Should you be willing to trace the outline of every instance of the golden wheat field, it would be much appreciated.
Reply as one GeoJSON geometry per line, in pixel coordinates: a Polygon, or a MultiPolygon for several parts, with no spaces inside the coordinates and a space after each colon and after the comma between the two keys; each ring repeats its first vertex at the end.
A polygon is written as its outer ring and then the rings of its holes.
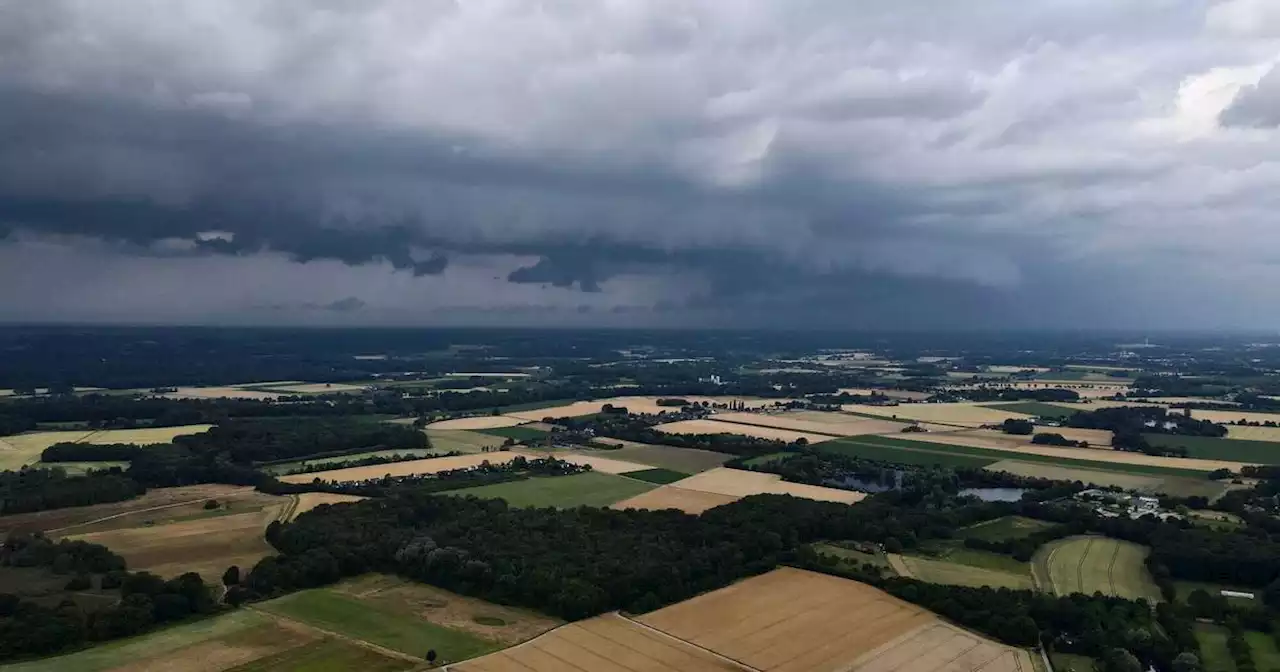
{"type": "Polygon", "coordinates": [[[486,462],[493,464],[505,463],[519,456],[529,457],[514,451],[495,452],[446,457],[428,458],[387,464],[345,468],[311,473],[282,476],[279,480],[289,483],[308,483],[315,479],[340,482],[360,481],[381,478],[385,476],[402,476],[437,473],[441,471],[474,467],[486,462]]]}
{"type": "Polygon", "coordinates": [[[1280,414],[1240,411],[1203,410],[1199,409],[1191,409],[1191,416],[1195,419],[1206,420],[1217,423],[1226,423],[1242,421],[1264,423],[1269,422],[1280,423],[1280,414]]]}
{"type": "Polygon", "coordinates": [[[984,424],[998,424],[1009,418],[1020,419],[1027,419],[1032,416],[988,407],[973,403],[913,403],[886,407],[854,404],[844,405],[842,409],[850,412],[900,420],[914,420],[922,422],[969,427],[977,427],[984,424]]]}
{"type": "Polygon", "coordinates": [[[766,672],[894,672],[1033,672],[1029,653],[1000,644],[952,626],[927,611],[859,582],[791,568],[782,568],[638,617],[638,621],[685,641],[766,672]]]}
{"type": "Polygon", "coordinates": [[[234,387],[178,387],[176,391],[157,395],[161,397],[173,399],[215,399],[220,398],[241,399],[272,400],[280,397],[281,393],[241,389],[234,387]]]}
{"type": "Polygon", "coordinates": [[[287,519],[292,520],[301,514],[312,510],[321,505],[361,501],[367,498],[361,496],[330,493],[303,493],[295,496],[297,501],[287,519]]]}
{"type": "Polygon", "coordinates": [[[657,431],[675,434],[732,434],[784,441],[791,443],[803,438],[810,444],[831,440],[837,437],[827,435],[801,432],[764,426],[721,422],[710,419],[698,419],[681,421],[654,426],[657,431]]]}
{"type": "Polygon", "coordinates": [[[710,417],[716,421],[777,428],[799,432],[843,436],[850,436],[900,432],[906,423],[860,417],[840,413],[811,411],[789,411],[773,413],[717,413],[710,417]]]}
{"type": "Polygon", "coordinates": [[[142,445],[168,444],[175,436],[200,433],[209,430],[210,424],[169,427],[109,430],[80,430],[33,432],[3,437],[0,441],[0,469],[15,469],[25,464],[32,464],[38,461],[43,450],[57,443],[85,443],[98,445],[114,443],[132,443],[142,445]]]}
{"type": "Polygon", "coordinates": [[[539,637],[505,650],[450,666],[455,672],[532,672],[747,672],[748,668],[688,644],[619,615],[613,613],[562,626],[539,637]]]}
{"type": "Polygon", "coordinates": [[[1228,438],[1245,440],[1262,441],[1280,442],[1280,427],[1231,426],[1228,426],[1228,438]]]}
{"type": "Polygon", "coordinates": [[[690,514],[697,515],[709,509],[739,500],[739,496],[691,490],[670,485],[665,485],[614,504],[610,508],[621,510],[632,508],[637,509],[654,510],[677,509],[690,514]]]}
{"type": "Polygon", "coordinates": [[[867,496],[860,492],[801,484],[782,481],[779,475],[720,467],[671,483],[673,487],[741,498],[757,494],[783,494],[815,500],[854,504],[867,496]]]}
{"type": "Polygon", "coordinates": [[[496,428],[516,426],[530,422],[528,420],[512,416],[496,415],[486,415],[438,421],[427,425],[424,429],[433,430],[471,430],[496,428]]]}

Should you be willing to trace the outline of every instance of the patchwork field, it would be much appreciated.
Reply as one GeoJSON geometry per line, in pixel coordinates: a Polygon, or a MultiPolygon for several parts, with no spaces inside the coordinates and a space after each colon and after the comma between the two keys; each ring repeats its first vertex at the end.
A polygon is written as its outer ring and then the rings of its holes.
{"type": "Polygon", "coordinates": [[[360,467],[355,467],[303,474],[283,476],[278,480],[290,483],[308,483],[315,479],[339,482],[360,481],[379,478],[387,475],[396,476],[436,473],[449,470],[474,467],[486,462],[497,464],[508,462],[518,456],[528,456],[512,451],[501,451],[488,453],[434,458],[360,467]]]}
{"type": "MultiPolygon", "coordinates": [[[[279,498],[280,503],[238,514],[235,507],[224,513],[212,512],[208,515],[194,514],[192,518],[167,523],[124,527],[102,531],[84,532],[82,528],[61,536],[104,545],[124,557],[132,570],[146,570],[162,576],[176,576],[189,571],[199,572],[207,581],[217,581],[228,566],[252,567],[257,561],[276,552],[264,539],[264,531],[268,524],[286,515],[286,508],[291,506],[290,498],[279,498]]],[[[105,521],[110,525],[119,521],[105,521]]]]}
{"type": "Polygon", "coordinates": [[[457,451],[465,453],[482,453],[487,448],[495,448],[501,446],[504,441],[502,437],[472,431],[460,430],[446,430],[426,429],[425,431],[434,450],[445,452],[457,451]]]}
{"type": "Polygon", "coordinates": [[[204,485],[153,489],[131,500],[89,506],[58,509],[0,517],[0,534],[23,533],[41,531],[53,534],[71,534],[143,525],[146,520],[174,520],[193,515],[207,515],[202,506],[210,499],[231,503],[232,510],[252,510],[255,505],[261,506],[270,503],[286,503],[286,499],[255,492],[252,487],[210,484],[204,485]]]}
{"type": "Polygon", "coordinates": [[[141,445],[148,445],[170,443],[175,436],[200,433],[209,429],[211,425],[202,424],[171,427],[107,430],[83,430],[32,432],[0,438],[0,469],[17,469],[23,465],[37,462],[44,449],[57,443],[67,442],[98,445],[116,443],[133,443],[141,445]]]}
{"type": "Polygon", "coordinates": [[[654,672],[678,670],[682,672],[744,672],[749,669],[616,614],[607,614],[567,625],[516,647],[449,667],[456,672],[527,672],[536,670],[550,672],[654,672]]]}
{"type": "Polygon", "coordinates": [[[474,430],[516,426],[531,421],[513,416],[499,415],[495,416],[486,415],[438,421],[427,425],[425,429],[430,430],[474,430]]]}
{"type": "Polygon", "coordinates": [[[1171,447],[1182,447],[1191,458],[1225,460],[1242,463],[1274,464],[1280,456],[1280,443],[1227,438],[1178,436],[1159,434],[1143,434],[1144,438],[1153,445],[1171,447]]]}
{"type": "Polygon", "coordinates": [[[1014,402],[989,404],[988,407],[1000,410],[1025,414],[1042,418],[1064,418],[1079,412],[1078,409],[1065,405],[1029,401],[1024,402],[1014,402]]]}
{"type": "Polygon", "coordinates": [[[782,568],[641,616],[636,620],[675,637],[766,672],[821,671],[889,672],[899,670],[910,672],[1009,672],[1033,670],[1029,654],[949,625],[931,613],[862,583],[791,568],[782,568]]]}
{"type": "Polygon", "coordinates": [[[695,515],[718,506],[736,501],[741,498],[737,496],[691,490],[670,485],[665,485],[628,499],[612,504],[611,508],[622,510],[630,508],[653,510],[676,509],[695,515]]]}
{"type": "Polygon", "coordinates": [[[329,493],[304,493],[294,496],[297,501],[288,513],[287,520],[291,521],[301,514],[312,510],[321,505],[361,501],[367,498],[359,496],[329,493]]]}
{"type": "MultiPolygon", "coordinates": [[[[621,396],[589,401],[578,401],[556,406],[505,412],[508,416],[520,418],[526,421],[540,421],[546,418],[575,417],[600,413],[605,403],[617,407],[625,407],[631,414],[655,414],[679,411],[679,407],[660,406],[656,403],[659,397],[649,396],[621,396]]],[[[741,402],[749,408],[755,408],[774,405],[781,400],[726,396],[722,397],[693,396],[680,396],[690,403],[726,404],[730,402],[741,402]]]]}
{"type": "Polygon", "coordinates": [[[807,433],[840,436],[849,436],[898,432],[907,425],[903,423],[866,418],[839,413],[808,411],[793,411],[782,413],[718,413],[710,417],[715,421],[746,425],[769,427],[807,433]]]}
{"type": "Polygon", "coordinates": [[[600,454],[609,458],[687,473],[697,473],[718,467],[734,456],[718,452],[658,445],[650,445],[613,439],[600,439],[601,442],[624,446],[622,448],[603,451],[600,454]]]}
{"type": "Polygon", "coordinates": [[[905,420],[913,420],[931,423],[964,427],[977,427],[984,424],[996,424],[1010,418],[1027,420],[1030,416],[1020,413],[1010,412],[973,403],[913,403],[887,407],[853,404],[841,406],[846,411],[890,419],[905,420]]]}
{"type": "Polygon", "coordinates": [[[744,497],[757,494],[784,494],[822,501],[832,501],[852,504],[864,499],[866,495],[860,492],[785,482],[779,475],[726,468],[717,468],[679,481],[669,486],[691,490],[738,497],[744,497]]]}
{"type": "Polygon", "coordinates": [[[407,450],[384,450],[350,454],[311,460],[300,460],[260,466],[260,469],[269,473],[277,475],[284,475],[304,467],[318,467],[326,465],[332,465],[348,461],[374,457],[413,456],[421,458],[428,458],[448,452],[440,449],[409,449],[407,450]]]}
{"type": "Polygon", "coordinates": [[[1033,567],[1040,577],[1042,584],[1058,595],[1077,593],[1092,594],[1096,592],[1131,599],[1144,598],[1152,602],[1160,600],[1160,592],[1153,582],[1144,564],[1149,549],[1133,543],[1096,536],[1070,538],[1053,542],[1040,549],[1033,560],[1033,567]]]}
{"type": "Polygon", "coordinates": [[[604,507],[636,496],[655,488],[653,484],[620,476],[595,471],[564,476],[536,477],[522,480],[442,492],[442,495],[472,496],[505,500],[511,507],[545,507],[568,508],[580,506],[604,507]]]}
{"type": "Polygon", "coordinates": [[[707,419],[687,420],[658,425],[653,428],[659,431],[675,434],[733,434],[785,441],[790,443],[802,438],[811,444],[832,440],[835,436],[795,431],[764,426],[740,424],[707,419]]]}
{"type": "Polygon", "coordinates": [[[1217,481],[1211,481],[1203,477],[1195,478],[1188,477],[1147,475],[1097,469],[1066,467],[1043,463],[1026,462],[1015,459],[996,462],[984,468],[993,471],[1001,471],[1017,475],[1079,482],[1101,486],[1114,486],[1146,493],[1163,493],[1181,496],[1202,496],[1213,500],[1226,491],[1226,485],[1217,481]]]}

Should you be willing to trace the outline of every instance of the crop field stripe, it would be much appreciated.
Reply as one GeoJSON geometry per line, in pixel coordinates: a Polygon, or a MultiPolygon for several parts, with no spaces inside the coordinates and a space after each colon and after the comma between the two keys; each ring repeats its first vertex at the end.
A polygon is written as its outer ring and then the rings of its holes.
{"type": "Polygon", "coordinates": [[[732,424],[755,427],[761,427],[773,429],[781,429],[836,438],[843,438],[848,435],[834,433],[827,431],[818,431],[808,428],[801,430],[785,427],[781,427],[764,423],[748,422],[737,419],[727,419],[713,414],[709,419],[728,424],[732,424]]]}
{"type": "Polygon", "coordinates": [[[1151,445],[1163,447],[1180,447],[1185,448],[1189,457],[1196,458],[1269,464],[1280,462],[1280,442],[1214,437],[1195,437],[1148,433],[1142,435],[1151,445]]]}
{"type": "Polygon", "coordinates": [[[990,459],[988,464],[1003,460],[1014,459],[1023,462],[1036,462],[1069,466],[1104,471],[1154,474],[1205,479],[1209,471],[1203,470],[1103,461],[1040,455],[1013,450],[1001,450],[928,442],[912,441],[880,436],[862,436],[845,438],[816,446],[820,450],[826,450],[837,444],[852,443],[923,452],[936,452],[990,459]]]}

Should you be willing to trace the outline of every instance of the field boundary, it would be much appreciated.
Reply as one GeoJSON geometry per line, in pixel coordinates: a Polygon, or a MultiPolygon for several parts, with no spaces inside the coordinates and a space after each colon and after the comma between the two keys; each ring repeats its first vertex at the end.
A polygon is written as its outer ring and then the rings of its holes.
{"type": "Polygon", "coordinates": [[[681,643],[705,652],[719,659],[739,666],[751,672],[763,672],[763,671],[744,662],[719,653],[634,619],[627,615],[620,612],[612,612],[617,616],[627,621],[664,637],[681,643]]]}

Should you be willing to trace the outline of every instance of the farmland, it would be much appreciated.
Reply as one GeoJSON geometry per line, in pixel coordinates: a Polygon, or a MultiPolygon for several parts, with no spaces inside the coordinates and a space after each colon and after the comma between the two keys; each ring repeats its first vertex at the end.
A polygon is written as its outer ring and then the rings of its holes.
{"type": "Polygon", "coordinates": [[[507,462],[523,454],[512,451],[431,458],[386,464],[355,467],[279,477],[281,481],[289,483],[308,483],[316,479],[340,482],[359,481],[380,478],[386,475],[396,476],[437,473],[443,471],[477,466],[485,462],[496,464],[507,462]]]}
{"type": "Polygon", "coordinates": [[[852,404],[842,406],[843,410],[868,415],[897,420],[914,420],[923,422],[964,427],[977,427],[984,424],[995,424],[1010,418],[1019,419],[1026,419],[1031,416],[1022,413],[1006,411],[973,403],[946,403],[930,404],[914,403],[888,407],[852,404]]]}
{"type": "Polygon", "coordinates": [[[989,408],[1043,418],[1052,418],[1057,419],[1064,418],[1079,412],[1079,410],[1068,406],[1039,402],[1012,402],[1008,403],[990,404],[989,408]]]}
{"type": "Polygon", "coordinates": [[[1275,463],[1280,457],[1280,443],[1227,438],[1180,436],[1163,434],[1143,434],[1144,438],[1152,445],[1166,447],[1179,447],[1185,449],[1189,457],[1210,460],[1225,460],[1235,462],[1261,464],[1275,463]]]}
{"type": "Polygon", "coordinates": [[[783,413],[718,413],[710,417],[715,421],[736,424],[775,428],[799,432],[835,436],[849,436],[896,432],[907,426],[903,423],[865,418],[841,413],[806,411],[792,411],[783,413]]]}
{"type": "Polygon", "coordinates": [[[972,538],[995,542],[1023,538],[1053,526],[1052,523],[1020,516],[1006,516],[958,530],[957,535],[963,538],[972,538]]]}
{"type": "Polygon", "coordinates": [[[1200,648],[1201,659],[1205,672],[1233,672],[1236,668],[1227,646],[1228,631],[1220,626],[1203,623],[1197,623],[1193,631],[1200,648]]]}
{"type": "Polygon", "coordinates": [[[639,495],[652,489],[653,485],[625,477],[595,471],[564,476],[541,477],[443,492],[439,494],[502,499],[514,507],[547,507],[570,508],[580,506],[590,506],[603,507],[639,495]]]}
{"type": "Polygon", "coordinates": [[[947,560],[942,560],[912,555],[888,556],[891,564],[900,575],[917,578],[931,583],[978,587],[986,586],[994,588],[1033,589],[1033,583],[1029,572],[1025,565],[1020,572],[1014,572],[975,566],[947,560]]]}
{"type": "Polygon", "coordinates": [[[379,608],[375,605],[328,589],[313,589],[295,593],[259,604],[256,608],[325,631],[334,632],[411,656],[420,657],[429,649],[435,649],[445,661],[461,661],[499,648],[496,642],[485,640],[468,633],[439,626],[421,619],[407,618],[400,614],[379,608]]]}
{"type": "Polygon", "coordinates": [[[656,468],[624,473],[627,477],[661,485],[675,482],[686,478],[690,475],[666,469],[656,468]]]}
{"type": "Polygon", "coordinates": [[[674,487],[739,497],[765,493],[784,494],[822,501],[830,501],[846,503],[854,503],[864,498],[865,494],[858,492],[786,482],[778,475],[725,468],[717,468],[671,484],[674,487]]]}
{"type": "Polygon", "coordinates": [[[438,421],[427,425],[425,429],[430,430],[475,430],[490,429],[502,427],[511,427],[526,423],[531,421],[516,417],[500,415],[483,415],[438,421]]]}
{"type": "Polygon", "coordinates": [[[901,669],[909,672],[964,671],[1012,672],[1031,669],[1029,655],[951,626],[924,610],[861,583],[785,567],[644,615],[637,620],[668,634],[763,671],[850,670],[861,672],[888,672],[901,669]]]}
{"type": "Polygon", "coordinates": [[[385,450],[346,454],[332,457],[307,460],[299,460],[266,465],[261,466],[263,471],[278,475],[283,475],[296,470],[309,467],[318,467],[326,465],[367,458],[379,457],[388,458],[396,456],[413,456],[425,458],[446,452],[438,449],[408,449],[406,450],[385,450]]]}
{"type": "Polygon", "coordinates": [[[521,443],[532,444],[536,443],[546,438],[549,432],[545,430],[524,426],[509,426],[507,427],[496,427],[476,429],[477,432],[505,439],[509,438],[521,443]]]}
{"type": "Polygon", "coordinates": [[[298,501],[288,513],[288,520],[292,520],[299,515],[322,505],[360,501],[366,498],[360,496],[326,493],[303,493],[295,496],[298,501]]]}
{"type": "Polygon", "coordinates": [[[171,441],[176,436],[199,433],[208,430],[212,425],[203,424],[169,427],[111,430],[82,430],[33,432],[0,438],[0,469],[15,469],[23,465],[36,463],[44,449],[56,443],[83,443],[97,445],[116,443],[133,443],[141,445],[163,444],[171,441]]]}
{"type": "Polygon", "coordinates": [[[1102,537],[1089,536],[1071,538],[1050,543],[1038,551],[1033,562],[1043,584],[1059,595],[1077,593],[1092,594],[1096,592],[1132,599],[1160,600],[1160,594],[1143,563],[1149,549],[1132,543],[1102,537]]]}
{"type": "Polygon", "coordinates": [[[615,459],[687,473],[696,473],[719,467],[732,456],[721,453],[703,450],[657,445],[650,445],[611,439],[602,439],[601,442],[624,447],[601,451],[602,455],[615,459]]]}
{"type": "Polygon", "coordinates": [[[731,495],[691,490],[670,485],[666,485],[636,496],[614,503],[611,508],[622,510],[630,508],[653,510],[676,509],[695,515],[717,506],[737,501],[740,497],[731,495]]]}
{"type": "Polygon", "coordinates": [[[1235,440],[1245,440],[1261,442],[1280,442],[1280,427],[1252,426],[1233,426],[1227,426],[1228,432],[1228,438],[1235,440]]]}
{"type": "MultiPolygon", "coordinates": [[[[657,415],[661,413],[679,411],[678,407],[657,405],[658,397],[650,396],[619,396],[589,401],[577,401],[557,406],[542,406],[527,410],[503,410],[507,415],[529,421],[540,421],[546,418],[575,417],[598,414],[606,404],[613,406],[626,408],[629,413],[657,415]]],[[[747,397],[713,397],[694,395],[683,395],[679,397],[691,403],[725,404],[732,402],[740,402],[751,408],[772,406],[780,401],[776,399],[759,399],[747,397]]]]}
{"type": "Polygon", "coordinates": [[[12,515],[0,517],[0,533],[19,533],[39,531],[70,534],[79,531],[110,529],[121,526],[140,525],[159,516],[177,518],[196,512],[203,512],[203,504],[210,499],[236,501],[246,497],[271,497],[255,493],[251,487],[209,484],[205,485],[153,489],[141,496],[125,501],[12,515]]]}
{"type": "Polygon", "coordinates": [[[657,425],[655,430],[675,434],[732,434],[792,442],[802,438],[811,444],[832,440],[834,435],[819,434],[754,425],[725,422],[709,419],[696,419],[657,425]]]}
{"type": "Polygon", "coordinates": [[[746,671],[744,667],[615,614],[607,614],[563,626],[529,642],[494,654],[452,666],[457,672],[518,672],[530,670],[577,672],[627,672],[643,670],[676,670],[691,672],[746,671]]]}
{"type": "Polygon", "coordinates": [[[473,431],[459,430],[436,430],[428,429],[425,430],[433,450],[444,452],[478,453],[501,446],[504,438],[473,431]]]}

